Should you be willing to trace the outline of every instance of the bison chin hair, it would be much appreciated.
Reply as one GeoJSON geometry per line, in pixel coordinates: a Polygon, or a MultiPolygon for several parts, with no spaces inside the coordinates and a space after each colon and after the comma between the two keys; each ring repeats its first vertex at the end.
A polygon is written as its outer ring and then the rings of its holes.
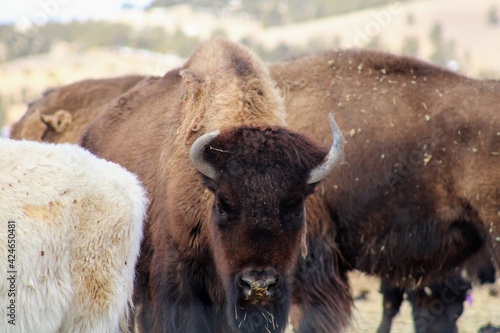
{"type": "Polygon", "coordinates": [[[283,283],[280,289],[272,300],[261,302],[246,300],[234,284],[228,294],[228,305],[227,312],[230,324],[237,333],[284,333],[288,322],[288,317],[290,309],[290,302],[291,294],[290,289],[287,283],[283,283]]]}

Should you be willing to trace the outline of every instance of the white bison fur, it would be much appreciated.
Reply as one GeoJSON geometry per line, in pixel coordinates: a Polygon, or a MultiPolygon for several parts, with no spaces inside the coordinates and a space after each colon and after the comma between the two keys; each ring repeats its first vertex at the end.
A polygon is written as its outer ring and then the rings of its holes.
{"type": "Polygon", "coordinates": [[[58,145],[27,141],[0,140],[0,265],[2,270],[0,286],[0,332],[42,333],[47,332],[98,333],[126,331],[133,289],[135,266],[139,253],[142,236],[142,224],[147,203],[145,192],[135,176],[116,164],[98,158],[82,148],[70,144],[58,145]],[[15,298],[9,296],[10,282],[4,277],[7,271],[12,270],[9,266],[8,221],[15,221],[15,261],[11,261],[15,267],[15,298]],[[15,299],[15,326],[10,324],[7,307],[11,299],[15,299]]]}

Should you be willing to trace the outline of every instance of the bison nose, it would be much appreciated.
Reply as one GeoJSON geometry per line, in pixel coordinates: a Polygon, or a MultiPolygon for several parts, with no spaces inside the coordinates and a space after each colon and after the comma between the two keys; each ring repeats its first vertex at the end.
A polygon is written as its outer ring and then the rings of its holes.
{"type": "Polygon", "coordinates": [[[271,269],[266,270],[249,270],[243,273],[239,278],[238,284],[240,288],[243,292],[247,299],[255,299],[259,300],[268,299],[272,296],[273,289],[275,289],[278,287],[279,277],[277,273],[271,269]]]}

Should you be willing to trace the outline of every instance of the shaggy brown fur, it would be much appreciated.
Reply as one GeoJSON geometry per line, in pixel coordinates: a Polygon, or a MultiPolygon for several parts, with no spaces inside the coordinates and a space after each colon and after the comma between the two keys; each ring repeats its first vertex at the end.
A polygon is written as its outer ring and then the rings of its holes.
{"type": "Polygon", "coordinates": [[[28,109],[23,117],[13,125],[10,138],[18,140],[23,139],[59,143],[78,143],[88,123],[114,99],[132,87],[144,77],[138,76],[128,76],[119,78],[103,79],[91,79],[81,81],[46,91],[42,97],[28,105],[28,109]]]}
{"type": "MultiPolygon", "coordinates": [[[[369,51],[343,51],[324,53],[270,65],[270,73],[284,96],[289,126],[303,133],[309,133],[326,144],[331,139],[325,118],[328,112],[333,112],[346,137],[345,164],[336,170],[321,185],[317,194],[307,199],[309,252],[306,261],[299,260],[296,300],[313,305],[326,294],[344,294],[330,289],[343,284],[347,270],[354,268],[385,277],[395,285],[413,287],[437,282],[465,263],[472,254],[485,247],[498,266],[500,262],[500,118],[500,83],[496,81],[482,81],[470,79],[414,59],[369,51]]],[[[178,92],[171,93],[170,102],[156,102],[163,92],[144,85],[144,99],[129,108],[155,104],[156,114],[145,120],[138,116],[134,132],[140,127],[144,147],[132,147],[130,154],[142,154],[143,158],[135,167],[158,160],[156,146],[148,143],[158,141],[157,130],[176,132],[175,117],[159,113],[160,106],[176,103],[177,94],[181,94],[177,78],[171,75],[161,79],[152,77],[150,86],[159,80],[163,85],[174,84],[178,92]]],[[[325,312],[337,311],[339,316],[345,316],[350,305],[349,299],[340,299],[325,312]]],[[[109,146],[116,150],[128,133],[124,131],[116,136],[108,135],[105,139],[112,141],[109,146]]],[[[302,323],[318,321],[306,311],[303,315],[302,323]]],[[[122,156],[129,154],[129,145],[124,145],[122,156]]]]}
{"type": "Polygon", "coordinates": [[[82,144],[100,156],[119,163],[140,176],[152,199],[138,271],[139,277],[136,293],[140,329],[144,332],[280,332],[285,329],[292,293],[309,317],[318,319],[307,323],[300,332],[335,331],[347,324],[350,308],[350,297],[345,284],[331,283],[338,280],[336,257],[325,258],[327,276],[318,276],[319,270],[308,272],[306,266],[301,267],[299,276],[303,279],[319,280],[316,291],[313,285],[301,289],[294,279],[305,227],[303,211],[304,198],[313,192],[314,186],[306,183],[310,169],[320,163],[326,152],[305,138],[286,129],[283,101],[266,68],[256,56],[241,46],[220,40],[213,40],[201,46],[182,68],[168,72],[164,77],[146,79],[116,100],[110,108],[98,116],[82,139],[82,144]],[[219,129],[221,133],[206,150],[206,160],[211,162],[219,175],[216,179],[204,178],[204,184],[189,160],[188,152],[191,145],[200,135],[219,129]],[[242,296],[242,277],[248,270],[276,273],[268,301],[255,301],[242,296]],[[312,304],[302,292],[307,289],[316,295],[312,304]],[[326,290],[319,289],[324,285],[330,284],[326,290]]]}
{"type": "MultiPolygon", "coordinates": [[[[465,264],[473,254],[487,246],[490,256],[500,265],[500,163],[500,116],[497,106],[500,102],[500,83],[493,81],[479,81],[470,79],[413,59],[366,51],[349,51],[324,53],[270,66],[271,73],[284,93],[291,128],[312,133],[319,139],[327,140],[327,128],[321,120],[327,112],[333,111],[346,137],[345,164],[336,170],[321,186],[324,200],[336,226],[337,240],[343,254],[350,266],[385,278],[391,285],[417,289],[417,296],[422,290],[419,286],[439,283],[465,264]]],[[[448,318],[425,319],[425,331],[430,331],[448,318]]],[[[454,321],[450,321],[448,327],[453,331],[454,321]]]]}
{"type": "Polygon", "coordinates": [[[344,52],[330,52],[272,65],[270,71],[285,95],[289,125],[299,131],[313,134],[319,140],[328,141],[328,129],[323,119],[328,112],[333,112],[346,138],[345,163],[322,183],[321,192],[336,226],[337,239],[344,257],[352,267],[384,277],[400,285],[414,286],[444,276],[459,267],[473,254],[486,245],[497,266],[500,265],[500,150],[500,82],[480,81],[464,77],[414,59],[367,51],[348,51],[344,52]]]}

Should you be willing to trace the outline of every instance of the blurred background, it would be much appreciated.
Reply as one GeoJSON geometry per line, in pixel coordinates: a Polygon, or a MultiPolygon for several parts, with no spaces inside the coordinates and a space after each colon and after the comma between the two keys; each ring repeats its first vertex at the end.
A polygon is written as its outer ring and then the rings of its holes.
{"type": "MultiPolygon", "coordinates": [[[[248,45],[269,63],[326,49],[369,48],[413,56],[445,67],[471,77],[500,79],[500,0],[304,0],[194,0],[189,2],[178,0],[16,0],[0,4],[0,129],[19,119],[26,110],[26,104],[39,97],[47,89],[87,78],[98,78],[129,74],[162,75],[170,69],[181,64],[202,41],[212,36],[221,36],[248,45]]],[[[351,276],[356,306],[354,324],[350,332],[373,332],[381,318],[381,298],[378,292],[378,279],[355,273],[351,276]]],[[[490,321],[500,326],[500,297],[494,296],[489,287],[475,289],[472,301],[466,305],[465,315],[459,320],[461,332],[477,332],[478,327],[490,321]]],[[[409,305],[405,304],[393,328],[393,332],[409,332],[413,330],[409,305]]]]}
{"type": "Polygon", "coordinates": [[[44,90],[85,78],[94,78],[133,73],[152,75],[161,75],[184,60],[201,41],[215,35],[242,42],[253,49],[268,62],[326,49],[337,49],[355,47],[376,49],[414,56],[449,68],[469,76],[480,78],[500,78],[500,0],[401,0],[194,0],[189,2],[176,0],[18,0],[0,4],[0,128],[15,121],[24,113],[26,103],[38,98],[44,90]]]}

